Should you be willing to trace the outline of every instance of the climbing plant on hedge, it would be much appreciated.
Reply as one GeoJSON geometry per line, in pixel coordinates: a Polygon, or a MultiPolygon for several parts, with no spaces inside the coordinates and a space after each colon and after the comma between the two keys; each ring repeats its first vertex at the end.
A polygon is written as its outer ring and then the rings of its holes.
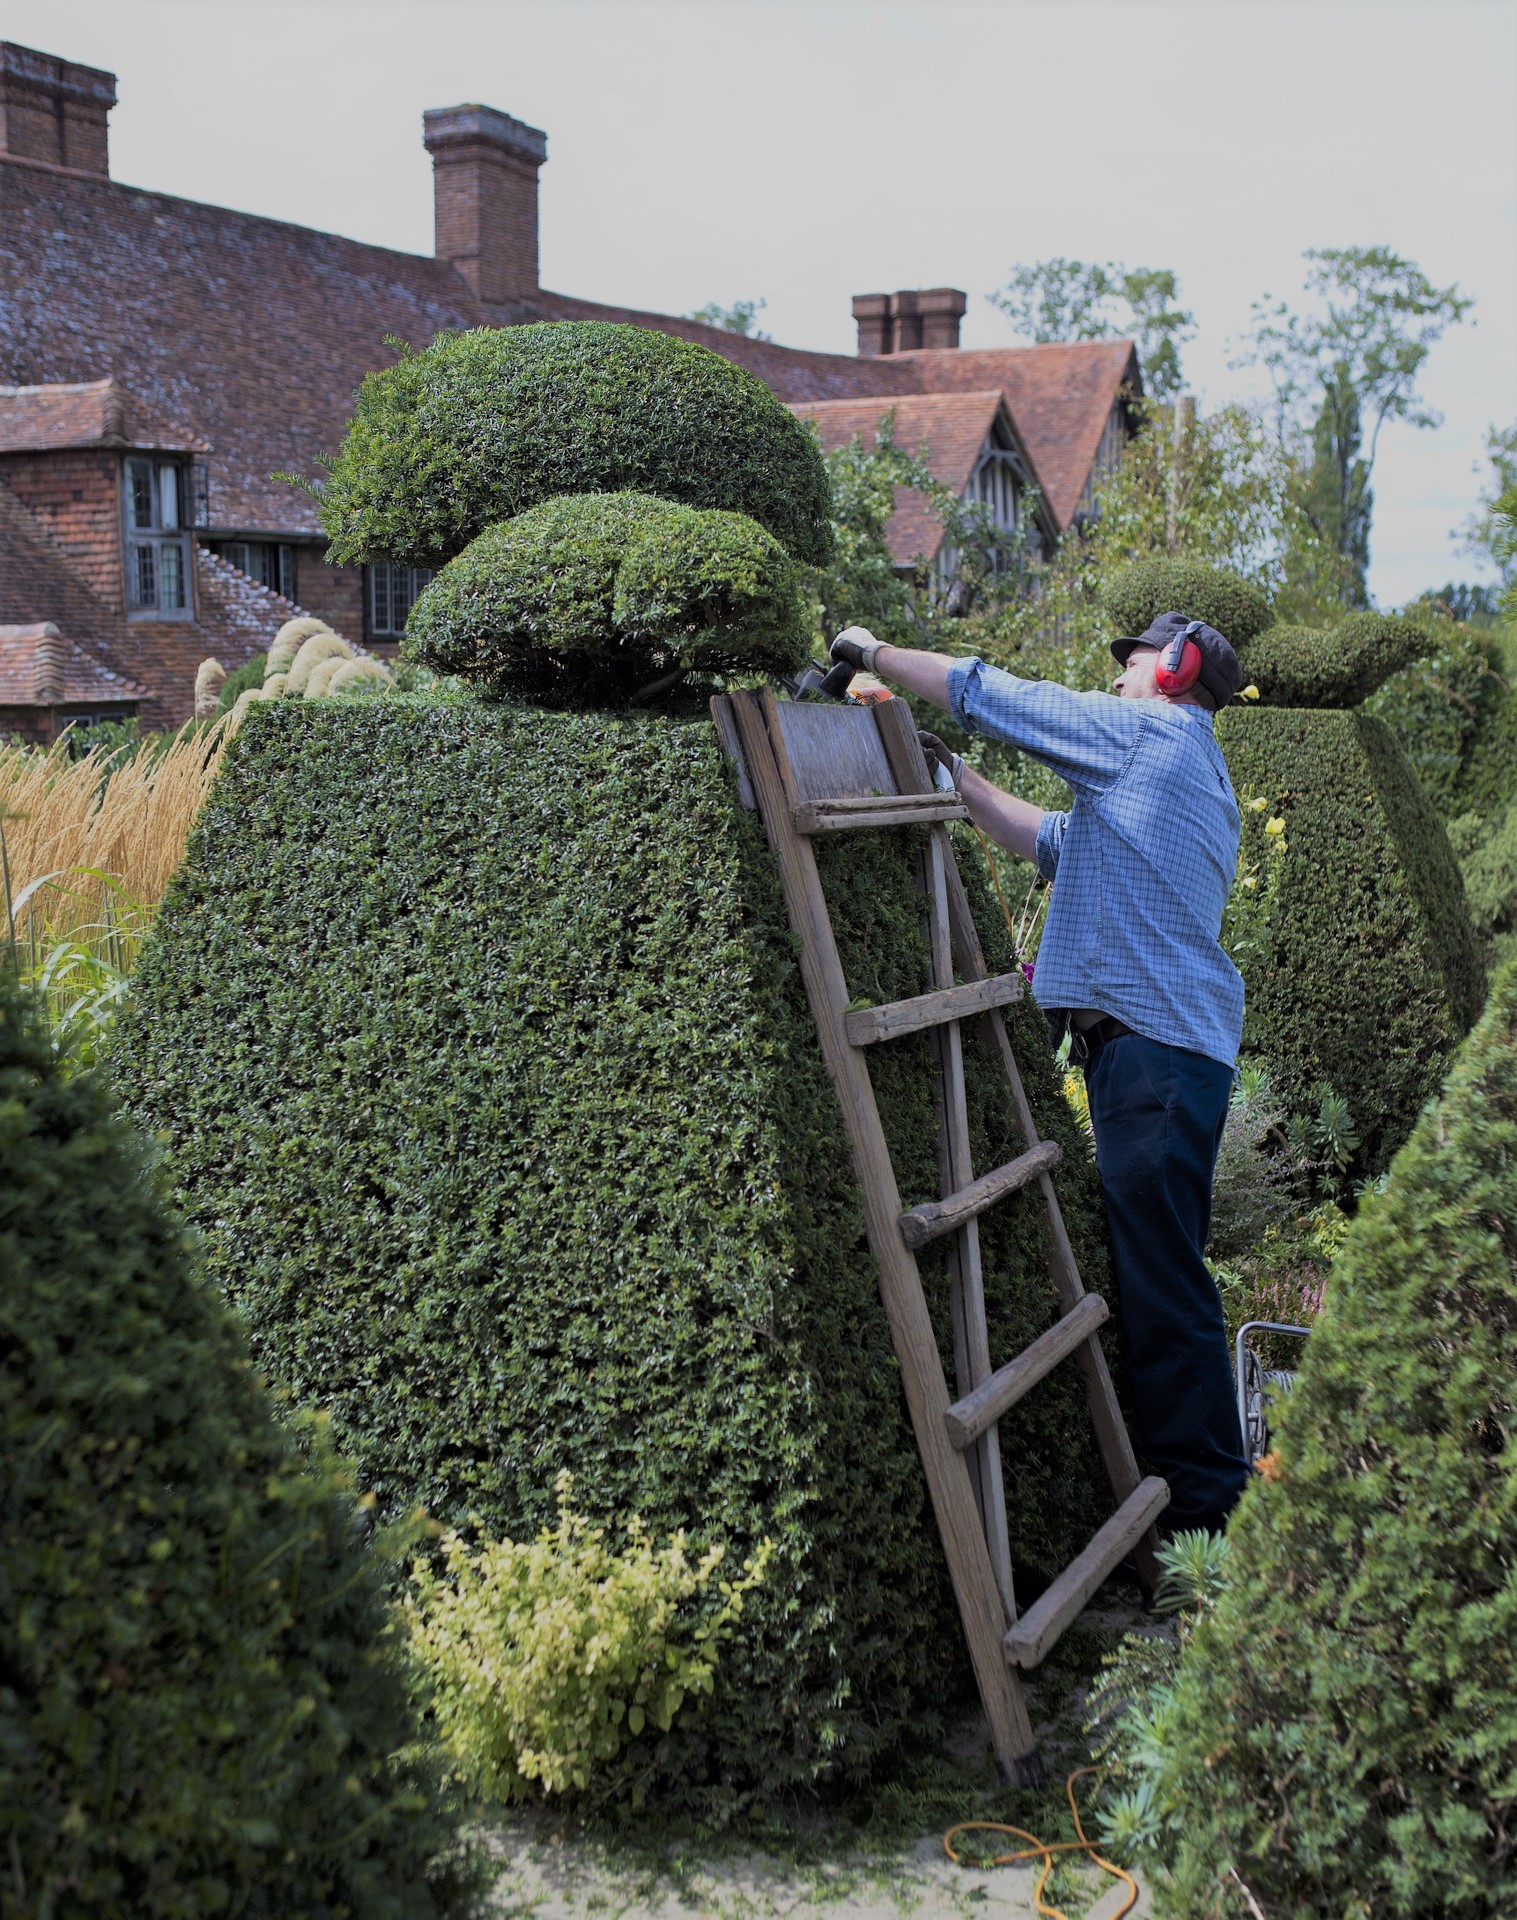
{"type": "Polygon", "coordinates": [[[306,1459],[271,1411],[231,1314],[192,1269],[188,1243],[94,1074],[62,1080],[41,1016],[0,966],[0,1645],[0,1905],[18,1920],[65,1913],[127,1918],[229,1912],[275,1920],[298,1913],[422,1916],[436,1912],[426,1863],[450,1838],[427,1786],[392,1756],[410,1736],[401,1685],[383,1658],[380,1572],[362,1542],[348,1478],[310,1424],[306,1459]]]}
{"type": "Polygon", "coordinates": [[[737,669],[781,673],[803,665],[812,644],[811,611],[799,570],[778,541],[745,515],[684,507],[641,493],[565,495],[490,528],[444,568],[415,604],[408,622],[407,656],[497,693],[528,693],[545,704],[589,706],[621,703],[649,687],[737,669]]]}
{"type": "MultiPolygon", "coordinates": [[[[302,1402],[322,1405],[386,1511],[422,1502],[445,1523],[477,1512],[489,1534],[524,1538],[554,1517],[556,1474],[571,1470],[579,1510],[614,1527],[635,1511],[656,1535],[687,1527],[693,1551],[720,1540],[740,1567],[769,1536],[775,1556],[723,1652],[713,1697],[686,1704],[669,1735],[640,1734],[633,1769],[710,1811],[760,1787],[779,1792],[924,1736],[949,1689],[963,1645],[900,1391],[841,1121],[816,1046],[772,861],[756,817],[742,811],[709,722],[390,699],[369,703],[272,703],[251,710],[156,923],[114,1069],[135,1114],[166,1135],[175,1190],[204,1239],[209,1270],[247,1319],[258,1360],[302,1402]]],[[[1003,1428],[1014,1532],[1035,1565],[1060,1565],[1106,1513],[1079,1382],[1063,1369],[1003,1428]]],[[[853,992],[876,1002],[921,990],[925,973],[910,830],[822,849],[853,992]]],[[[982,1224],[994,1351],[1010,1356],[1055,1317],[1036,1194],[997,1208],[982,1224]]],[[[1041,1019],[1026,1003],[1015,1014],[1039,1127],[1066,1144],[1063,1199],[1083,1272],[1098,1284],[1104,1269],[1094,1172],[1054,1080],[1041,1019]]],[[[909,1204],[938,1194],[937,1136],[926,1041],[919,1035],[880,1048],[874,1065],[909,1204]]],[[[977,1165],[998,1165],[1016,1146],[999,1069],[971,1046],[977,1165]]],[[[940,1260],[925,1270],[950,1364],[946,1277],[940,1260]]],[[[1011,961],[987,913],[985,933],[997,966],[1011,961]]]]}
{"type": "Polygon", "coordinates": [[[1296,1389],[1280,1412],[1275,1475],[1248,1492],[1232,1528],[1231,1585],[1188,1645],[1167,1730],[1163,1797],[1180,1811],[1169,1910],[1189,1914],[1489,1916],[1517,1910],[1512,1814],[1517,1748],[1517,1461],[1512,1442],[1517,1330],[1517,970],[1505,970],[1439,1098],[1395,1162],[1386,1194],[1370,1202],[1350,1231],[1296,1389]],[[1247,1909],[1229,1869],[1245,1882],[1257,1905],[1247,1909]]]}
{"type": "Polygon", "coordinates": [[[819,564],[831,557],[830,498],[819,444],[759,379],[706,348],[648,328],[578,321],[440,334],[428,348],[364,378],[343,446],[333,460],[318,506],[332,562],[383,561],[437,566],[458,554],[486,528],[561,494],[637,491],[695,506],[749,514],[800,560],[819,564]]]}
{"type": "MultiPolygon", "coordinates": [[[[1289,845],[1268,919],[1243,965],[1247,993],[1243,1050],[1266,1058],[1275,1090],[1289,1110],[1314,1108],[1314,1089],[1324,1080],[1348,1102],[1361,1143],[1356,1172],[1379,1171],[1407,1136],[1420,1106],[1437,1088],[1452,1050],[1478,1011],[1484,985],[1457,869],[1444,829],[1384,723],[1362,711],[1341,713],[1233,707],[1217,717],[1217,733],[1237,792],[1267,799],[1269,813],[1286,820],[1289,845]]],[[[1264,816],[1245,813],[1245,830],[1257,829],[1264,816]]]]}

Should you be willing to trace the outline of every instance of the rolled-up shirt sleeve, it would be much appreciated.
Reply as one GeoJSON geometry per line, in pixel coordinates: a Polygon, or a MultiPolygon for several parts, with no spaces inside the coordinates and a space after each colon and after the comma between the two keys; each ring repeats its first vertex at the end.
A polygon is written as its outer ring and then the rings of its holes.
{"type": "Polygon", "coordinates": [[[1038,872],[1048,882],[1054,881],[1070,817],[1068,812],[1045,811],[1037,832],[1035,854],[1038,872]]]}
{"type": "Polygon", "coordinates": [[[964,729],[1023,749],[1063,778],[1076,793],[1101,793],[1118,779],[1142,732],[1142,717],[1132,704],[1102,693],[1076,693],[1053,682],[1024,680],[972,657],[956,661],[949,670],[948,693],[952,714],[964,729]]]}

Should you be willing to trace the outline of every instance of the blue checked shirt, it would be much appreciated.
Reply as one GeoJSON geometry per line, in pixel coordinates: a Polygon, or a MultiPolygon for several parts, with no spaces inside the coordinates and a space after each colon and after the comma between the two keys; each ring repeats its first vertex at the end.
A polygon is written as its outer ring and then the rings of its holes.
{"type": "Polygon", "coordinates": [[[1235,877],[1241,817],[1207,711],[1157,700],[1130,701],[1101,692],[1076,693],[1054,683],[1023,680],[971,658],[955,662],[948,675],[951,710],[964,729],[1012,744],[1065,779],[1076,797],[1070,812],[1044,812],[1037,838],[1037,868],[1054,886],[1035,966],[1033,992],[1042,1008],[1101,1009],[1146,1036],[1234,1065],[1242,1034],[1243,980],[1218,941],[1223,907],[1235,877]]]}

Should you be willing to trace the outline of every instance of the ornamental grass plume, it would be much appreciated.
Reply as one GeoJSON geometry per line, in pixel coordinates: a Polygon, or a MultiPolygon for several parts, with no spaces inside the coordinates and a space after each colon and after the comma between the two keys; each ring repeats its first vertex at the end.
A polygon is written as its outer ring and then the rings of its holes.
{"type": "Polygon", "coordinates": [[[227,669],[214,657],[203,660],[197,671],[194,686],[194,714],[197,719],[207,719],[214,715],[221,688],[227,677],[227,669]]]}
{"type": "Polygon", "coordinates": [[[303,643],[315,634],[332,631],[325,621],[311,616],[304,616],[287,622],[280,628],[268,653],[265,671],[265,682],[276,675],[288,672],[303,643]]]}
{"type": "Polygon", "coordinates": [[[288,671],[286,695],[304,695],[314,671],[324,662],[334,657],[353,658],[353,650],[347,642],[334,632],[324,630],[312,634],[302,642],[288,671]]]}
{"type": "Polygon", "coordinates": [[[362,686],[389,687],[394,685],[394,677],[380,661],[371,657],[338,662],[326,685],[327,695],[340,695],[362,686]]]}
{"type": "Polygon", "coordinates": [[[198,732],[187,730],[157,752],[143,751],[123,760],[99,750],[74,761],[63,742],[44,751],[22,746],[0,747],[0,830],[4,837],[12,913],[18,935],[44,926],[55,937],[70,937],[100,922],[109,892],[122,891],[142,907],[155,908],[181,858],[188,832],[217,772],[228,735],[225,721],[198,732]]]}

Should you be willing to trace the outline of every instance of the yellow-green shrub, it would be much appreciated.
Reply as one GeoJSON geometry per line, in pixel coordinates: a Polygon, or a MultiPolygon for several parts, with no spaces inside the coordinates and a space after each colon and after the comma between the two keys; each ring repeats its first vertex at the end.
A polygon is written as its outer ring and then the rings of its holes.
{"type": "Polygon", "coordinates": [[[420,1561],[406,1611],[410,1642],[442,1741],[459,1776],[477,1795],[509,1801],[529,1796],[534,1781],[548,1794],[587,1789],[596,1775],[625,1779],[638,1773],[636,1746],[666,1733],[688,1694],[711,1693],[720,1640],[742,1612],[744,1596],[761,1582],[773,1551],[765,1539],[737,1581],[716,1583],[723,1602],[714,1609],[701,1605],[726,1550],[715,1544],[692,1560],[681,1530],[659,1549],[637,1517],[628,1523],[628,1546],[619,1553],[571,1507],[571,1475],[558,1476],[558,1518],[529,1544],[503,1539],[473,1550],[456,1531],[443,1539],[444,1574],[420,1561]]]}

